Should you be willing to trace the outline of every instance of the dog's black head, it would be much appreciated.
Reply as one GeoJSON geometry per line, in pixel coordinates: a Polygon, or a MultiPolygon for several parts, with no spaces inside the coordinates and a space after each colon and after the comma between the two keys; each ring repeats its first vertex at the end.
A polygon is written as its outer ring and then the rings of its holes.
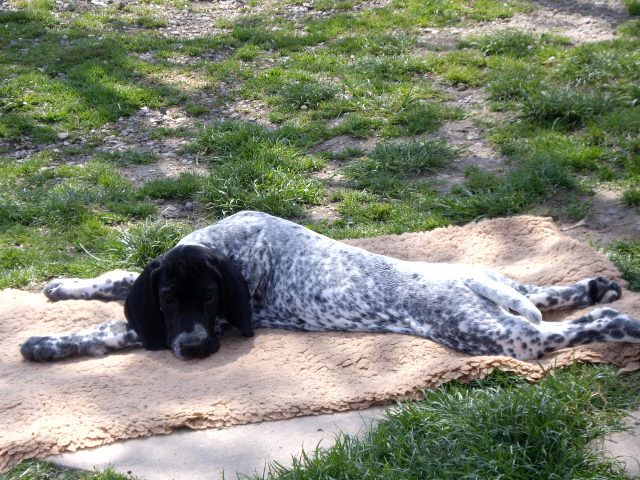
{"type": "Polygon", "coordinates": [[[248,287],[236,265],[227,257],[215,250],[195,245],[185,245],[176,247],[147,266],[134,283],[125,301],[125,314],[130,325],[138,334],[145,348],[152,350],[171,349],[176,356],[182,359],[201,358],[218,351],[219,344],[215,329],[216,316],[221,315],[231,324],[239,328],[245,336],[253,336],[248,287]]]}

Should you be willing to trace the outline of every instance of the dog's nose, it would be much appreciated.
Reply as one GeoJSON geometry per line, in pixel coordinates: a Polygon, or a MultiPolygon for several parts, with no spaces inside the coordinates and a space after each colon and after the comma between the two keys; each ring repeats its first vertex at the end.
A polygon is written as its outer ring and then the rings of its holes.
{"type": "Polygon", "coordinates": [[[188,340],[179,345],[179,351],[177,354],[178,357],[185,360],[197,358],[205,358],[218,350],[219,346],[217,343],[210,338],[202,340],[198,339],[188,340]]]}

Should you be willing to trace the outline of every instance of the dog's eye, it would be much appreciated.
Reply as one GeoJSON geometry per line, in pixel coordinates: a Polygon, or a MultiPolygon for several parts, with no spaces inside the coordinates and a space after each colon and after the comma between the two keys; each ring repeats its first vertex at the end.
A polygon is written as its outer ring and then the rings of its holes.
{"type": "Polygon", "coordinates": [[[164,297],[164,303],[169,304],[174,304],[177,302],[177,298],[175,296],[171,295],[168,295],[164,297]]]}

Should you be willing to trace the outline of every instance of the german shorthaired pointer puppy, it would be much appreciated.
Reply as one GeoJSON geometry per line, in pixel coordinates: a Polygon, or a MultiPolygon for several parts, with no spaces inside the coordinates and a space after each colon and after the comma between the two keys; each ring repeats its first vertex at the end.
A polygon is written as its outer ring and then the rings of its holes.
{"type": "Polygon", "coordinates": [[[640,343],[640,320],[603,306],[575,320],[556,323],[543,321],[540,311],[579,307],[617,300],[622,292],[617,283],[603,278],[587,279],[566,287],[545,287],[522,285],[500,274],[466,265],[409,262],[378,255],[330,239],[294,223],[259,212],[241,212],[186,236],[177,246],[147,266],[140,275],[116,270],[91,280],[65,279],[49,283],[43,291],[50,300],[79,299],[125,300],[126,323],[115,321],[69,335],[31,337],[21,345],[22,355],[28,360],[49,361],[72,355],[102,355],[111,351],[140,345],[149,350],[170,349],[180,359],[202,358],[219,349],[218,334],[233,325],[245,336],[252,336],[254,327],[272,327],[309,331],[393,332],[427,337],[455,349],[475,355],[504,355],[522,359],[535,359],[557,349],[595,342],[615,341],[640,343]]]}

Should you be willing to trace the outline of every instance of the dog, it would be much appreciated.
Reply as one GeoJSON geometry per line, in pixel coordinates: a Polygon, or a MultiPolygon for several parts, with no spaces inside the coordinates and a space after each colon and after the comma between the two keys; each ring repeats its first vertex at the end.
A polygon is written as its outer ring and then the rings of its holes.
{"type": "Polygon", "coordinates": [[[23,357],[33,361],[51,361],[73,355],[101,355],[124,348],[141,347],[151,350],[170,349],[179,359],[203,358],[219,350],[219,334],[235,326],[245,337],[253,337],[255,327],[272,327],[306,331],[389,332],[423,336],[471,355],[503,355],[525,360],[537,359],[557,349],[595,342],[640,342],[640,320],[603,306],[577,319],[564,322],[543,322],[541,311],[581,307],[614,301],[622,295],[618,283],[601,277],[583,280],[569,286],[544,287],[520,284],[498,273],[466,265],[411,262],[378,255],[328,238],[292,222],[263,213],[246,210],[185,236],[174,248],[148,265],[140,274],[121,271],[110,272],[92,280],[60,279],[47,284],[43,293],[52,301],[75,299],[125,300],[126,322],[112,321],[74,334],[31,337],[20,346],[23,357]]]}

